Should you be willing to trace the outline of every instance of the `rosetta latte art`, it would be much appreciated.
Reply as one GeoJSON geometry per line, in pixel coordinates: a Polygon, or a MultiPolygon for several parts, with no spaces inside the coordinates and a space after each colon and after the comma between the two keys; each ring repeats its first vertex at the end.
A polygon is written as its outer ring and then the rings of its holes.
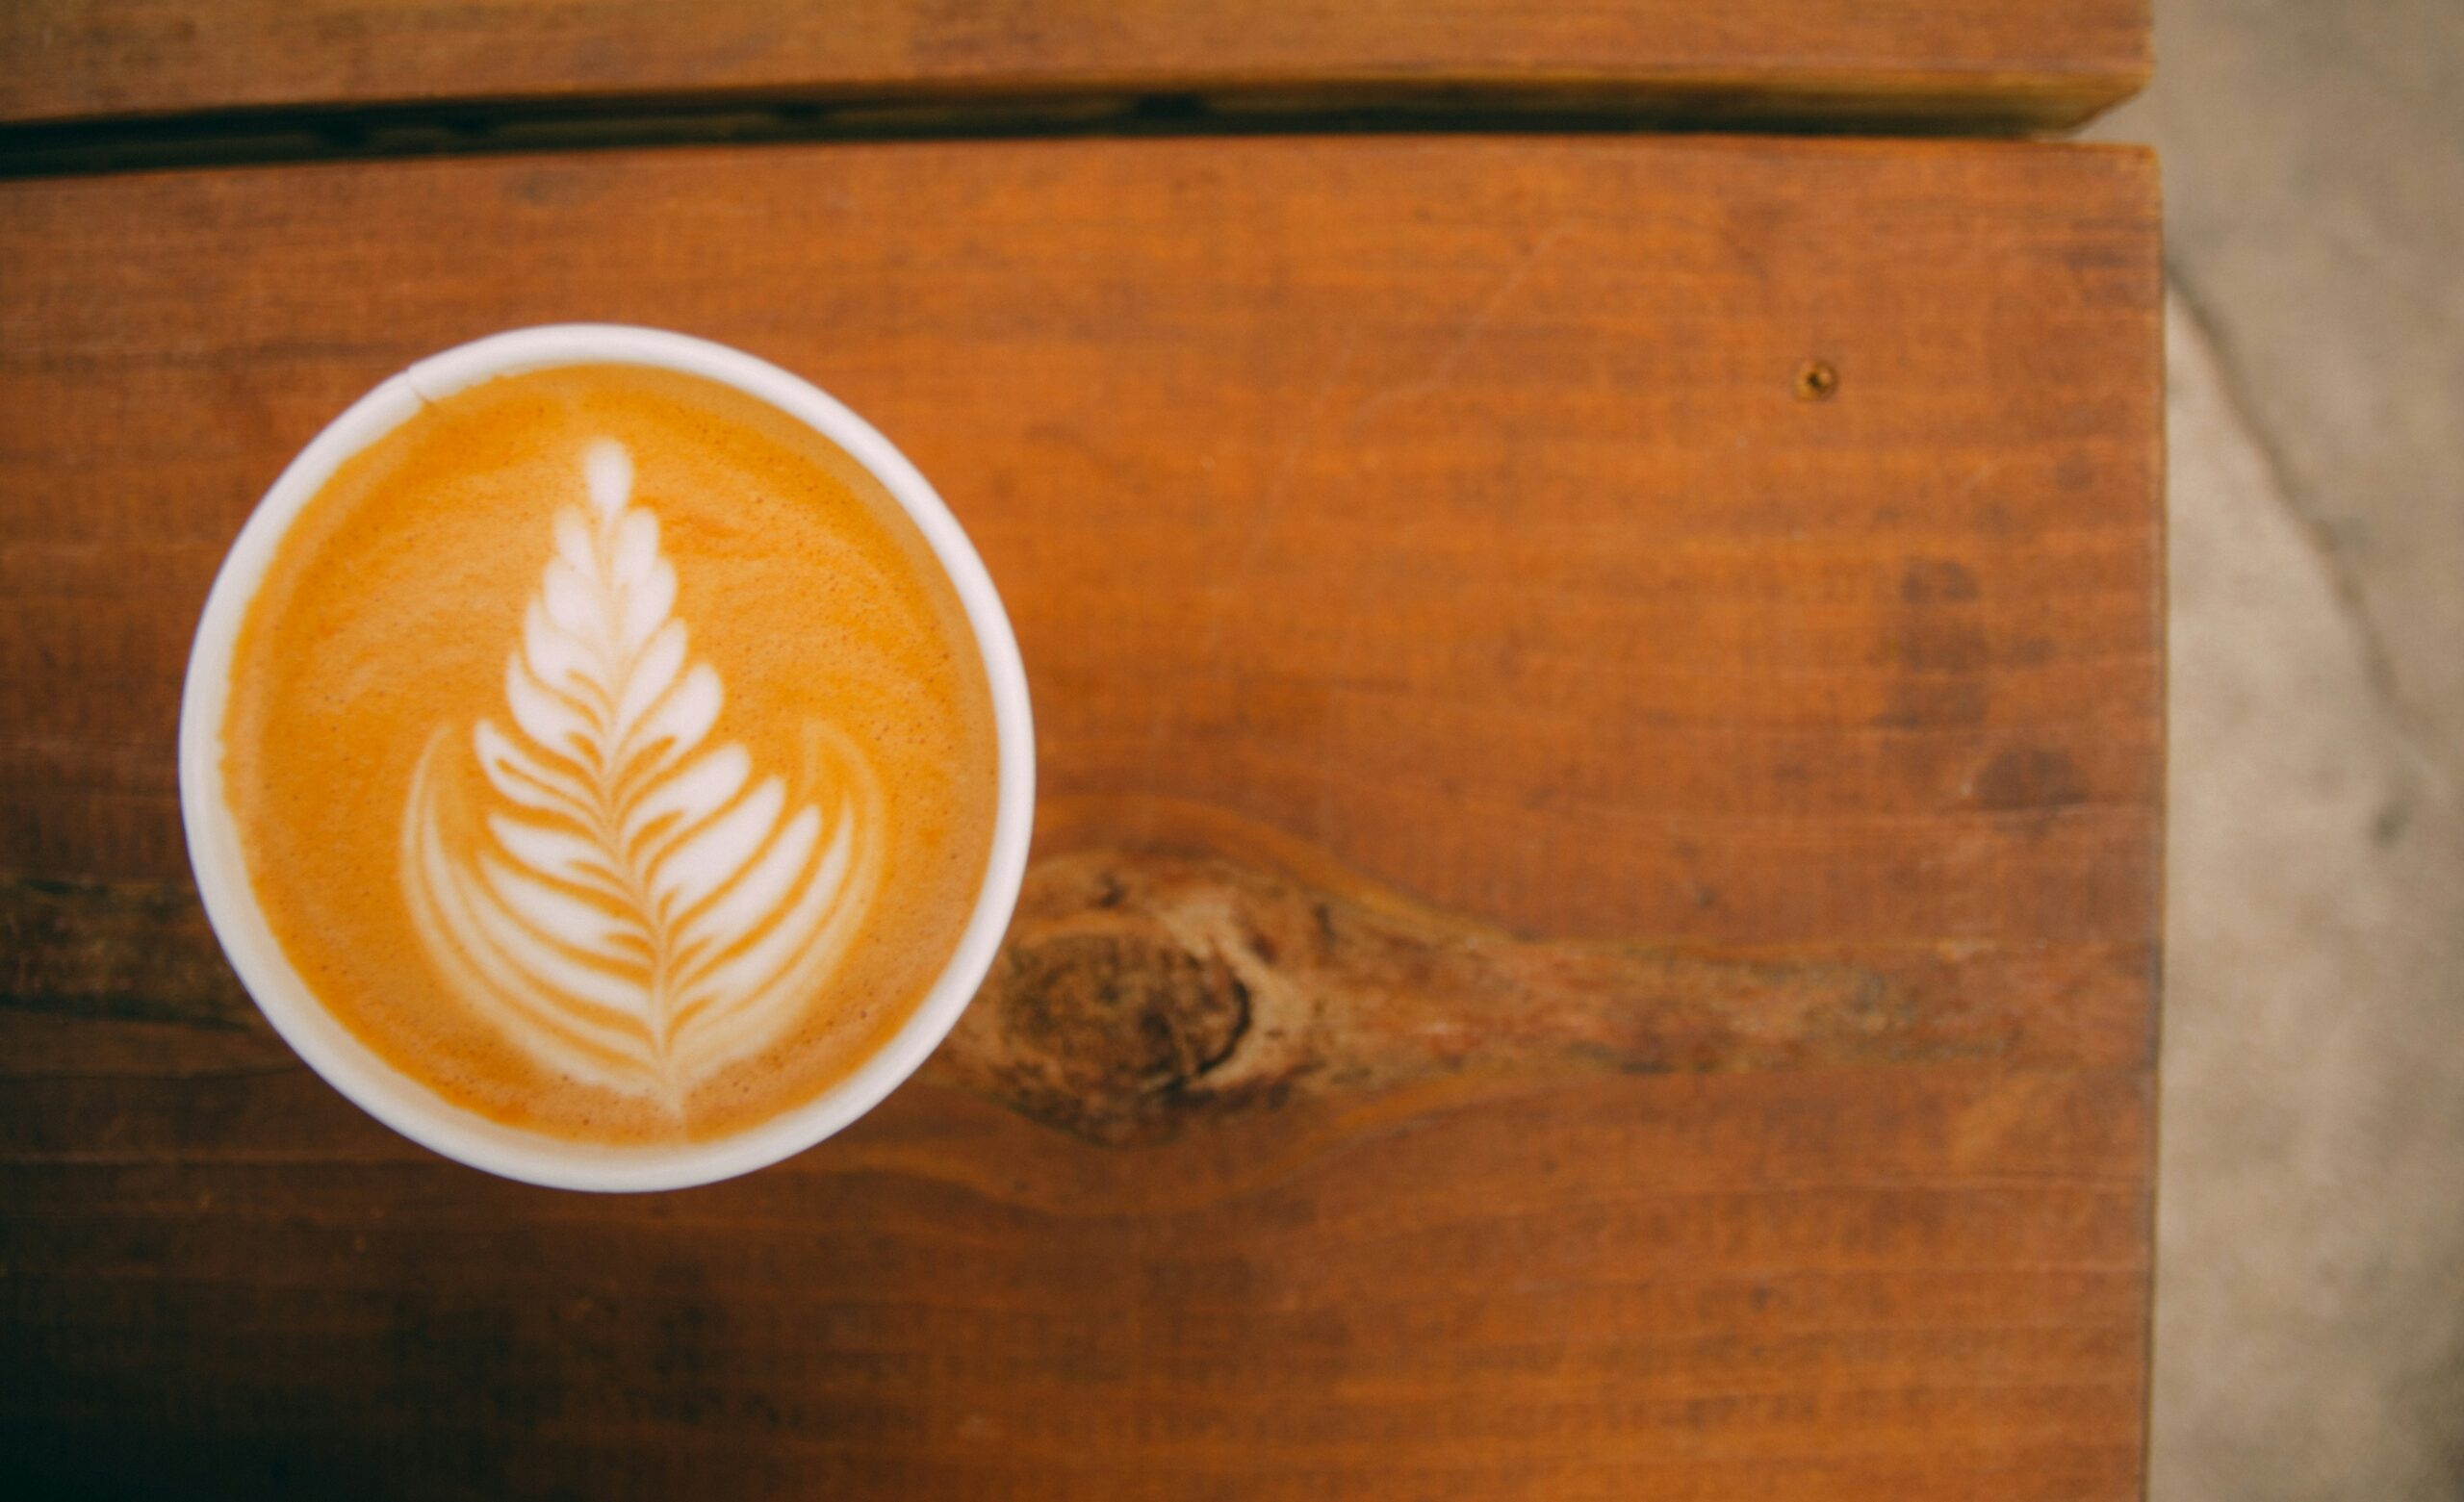
{"type": "Polygon", "coordinates": [[[718,1070],[775,1042],[800,1019],[845,952],[880,880],[882,792],[863,757],[843,736],[813,726],[817,753],[800,793],[779,775],[760,776],[742,744],[707,745],[725,700],[718,674],[689,657],[686,625],[674,616],[677,574],[660,550],[657,518],[632,501],[633,461],[624,446],[603,439],[583,456],[589,510],[568,506],[553,519],[553,551],[505,669],[505,727],[481,718],[469,739],[490,799],[479,818],[451,823],[443,816],[453,730],[438,730],[415,773],[401,838],[401,873],[416,929],[432,960],[457,992],[547,1067],[603,1085],[661,1100],[680,1116],[688,1091],[718,1070]]]}

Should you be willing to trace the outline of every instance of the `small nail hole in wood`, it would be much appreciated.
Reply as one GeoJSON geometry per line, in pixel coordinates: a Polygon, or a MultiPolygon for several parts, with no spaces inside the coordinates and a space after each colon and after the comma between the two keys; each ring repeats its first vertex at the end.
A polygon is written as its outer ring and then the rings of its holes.
{"type": "Polygon", "coordinates": [[[1796,394],[1800,400],[1815,401],[1826,400],[1837,394],[1839,377],[1835,368],[1828,362],[1817,360],[1808,362],[1800,370],[1796,383],[1796,394]]]}

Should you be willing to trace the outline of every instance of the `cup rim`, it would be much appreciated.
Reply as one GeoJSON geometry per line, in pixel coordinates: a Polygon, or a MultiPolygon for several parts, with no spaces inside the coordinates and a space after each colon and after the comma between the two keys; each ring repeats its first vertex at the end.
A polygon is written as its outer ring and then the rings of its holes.
{"type": "Polygon", "coordinates": [[[192,866],[211,927],[260,1012],[316,1073],[385,1126],[445,1157],[501,1177],[551,1187],[603,1191],[658,1190],[712,1183],[768,1166],[824,1140],[869,1110],[916,1070],[955,1025],[991,964],[1017,900],[1031,834],[1035,777],[1032,719],[1023,663],[999,595],[968,537],[925,476],[872,424],[809,382],[758,357],[698,337],[629,325],[569,322],[503,331],[440,352],[390,376],[343,411],[298,452],[253,509],[218,572],[201,615],[185,676],[178,741],[179,800],[192,866]],[[985,666],[996,722],[997,789],[993,833],[983,881],[959,943],[925,996],[887,1042],[814,1098],[741,1132],[710,1141],[631,1148],[575,1142],[497,1123],[451,1103],[369,1048],[318,1001],[272,933],[243,861],[220,773],[222,730],[239,628],[285,535],[338,468],[432,402],[494,377],[584,363],[644,366],[710,378],[767,403],[822,433],[884,484],[917,527],[958,593],[985,666]]]}

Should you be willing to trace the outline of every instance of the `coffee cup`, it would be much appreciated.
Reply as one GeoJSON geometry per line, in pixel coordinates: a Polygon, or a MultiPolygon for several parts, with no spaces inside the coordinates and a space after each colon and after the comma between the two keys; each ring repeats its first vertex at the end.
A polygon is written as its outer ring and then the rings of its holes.
{"type": "Polygon", "coordinates": [[[973,546],[925,477],[865,420],[796,374],[715,343],[650,329],[578,323],[500,333],[424,360],[371,390],[305,446],[249,516],[212,587],[189,663],[180,726],[180,797],[192,861],[213,930],[263,1014],[310,1067],[373,1117],[445,1157],[508,1178],[576,1190],[660,1190],[719,1180],[772,1164],[840,1131],[912,1074],[956,1022],[992,961],[1020,888],[1032,820],[1034,753],[1026,681],[1009,619],[973,546]]]}

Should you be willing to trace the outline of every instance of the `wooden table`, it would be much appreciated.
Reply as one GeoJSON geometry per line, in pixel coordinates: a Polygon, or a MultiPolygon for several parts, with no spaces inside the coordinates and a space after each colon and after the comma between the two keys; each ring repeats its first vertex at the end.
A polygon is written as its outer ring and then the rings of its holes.
{"type": "Polygon", "coordinates": [[[1296,31],[1214,0],[848,7],[830,31],[783,0],[729,0],[688,36],[650,5],[36,4],[1,19],[0,502],[0,1462],[32,1495],[2121,1498],[2138,1494],[2144,1432],[2163,745],[2158,203],[2144,153],[2048,142],[1756,133],[1822,119],[1963,132],[2074,118],[2136,88],[2146,55],[2140,4],[1917,0],[1889,10],[1834,0],[1560,11],[1525,25],[1489,3],[1354,8],[1296,31]],[[1044,795],[1025,903],[991,983],[926,1073],[850,1132],[773,1170],[689,1193],[601,1199],[494,1182],[393,1137],[304,1070],[258,1019],[202,927],[179,839],[171,741],[188,636],[222,549],[288,455],[354,395],[415,356],[500,327],[576,317],[666,324],[730,342],[804,372],[876,420],[933,476],[979,544],[1016,621],[1037,703],[1044,795]]]}

